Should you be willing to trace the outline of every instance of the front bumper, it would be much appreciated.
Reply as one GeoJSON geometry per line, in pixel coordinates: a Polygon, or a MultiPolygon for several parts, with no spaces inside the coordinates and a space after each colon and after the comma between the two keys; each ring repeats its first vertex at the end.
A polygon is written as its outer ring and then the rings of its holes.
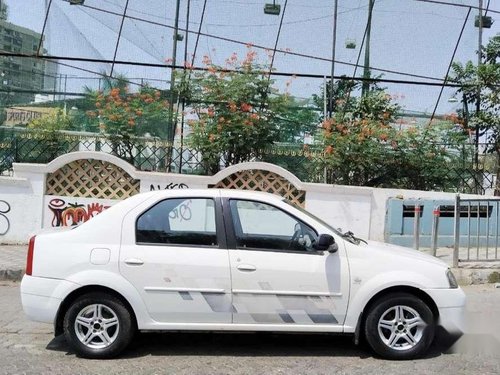
{"type": "Polygon", "coordinates": [[[31,320],[47,323],[53,323],[57,314],[60,305],[62,301],[69,293],[69,291],[76,289],[77,284],[64,280],[36,277],[25,275],[22,280],[21,285],[21,298],[23,309],[28,318],[31,320]]]}
{"type": "Polygon", "coordinates": [[[436,304],[439,312],[439,318],[438,325],[440,326],[448,333],[455,336],[464,334],[466,298],[465,294],[461,288],[457,288],[455,289],[428,289],[423,290],[430,295],[436,304]]]}

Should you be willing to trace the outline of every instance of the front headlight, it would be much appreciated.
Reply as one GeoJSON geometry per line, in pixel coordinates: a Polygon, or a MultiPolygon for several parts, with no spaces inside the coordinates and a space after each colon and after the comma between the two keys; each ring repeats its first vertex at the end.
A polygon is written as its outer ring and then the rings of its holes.
{"type": "Polygon", "coordinates": [[[448,280],[450,288],[458,288],[458,284],[456,279],[451,269],[447,269],[446,274],[446,276],[448,280]]]}

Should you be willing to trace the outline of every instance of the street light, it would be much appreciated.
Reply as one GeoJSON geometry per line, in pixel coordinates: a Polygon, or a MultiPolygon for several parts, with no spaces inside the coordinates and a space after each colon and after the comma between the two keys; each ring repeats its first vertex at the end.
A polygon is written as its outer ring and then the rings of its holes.
{"type": "Polygon", "coordinates": [[[63,0],[67,2],[71,5],[84,5],[84,1],[86,0],[63,0]]]}
{"type": "Polygon", "coordinates": [[[275,15],[279,15],[280,13],[281,6],[278,4],[276,4],[275,0],[273,0],[273,2],[272,4],[268,3],[265,4],[264,9],[264,13],[266,14],[275,15]]]}

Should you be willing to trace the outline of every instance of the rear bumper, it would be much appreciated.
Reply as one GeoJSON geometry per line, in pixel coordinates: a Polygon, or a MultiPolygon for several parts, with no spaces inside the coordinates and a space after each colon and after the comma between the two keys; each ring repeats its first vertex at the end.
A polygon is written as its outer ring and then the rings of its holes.
{"type": "Polygon", "coordinates": [[[455,289],[429,289],[425,290],[433,299],[437,306],[439,311],[439,318],[438,325],[442,327],[448,334],[455,336],[460,336],[464,333],[465,319],[466,295],[461,288],[455,289]]]}
{"type": "Polygon", "coordinates": [[[48,323],[53,323],[57,314],[60,305],[63,299],[73,290],[79,285],[65,280],[52,279],[25,275],[22,280],[21,287],[21,299],[24,312],[30,320],[48,323]]]}

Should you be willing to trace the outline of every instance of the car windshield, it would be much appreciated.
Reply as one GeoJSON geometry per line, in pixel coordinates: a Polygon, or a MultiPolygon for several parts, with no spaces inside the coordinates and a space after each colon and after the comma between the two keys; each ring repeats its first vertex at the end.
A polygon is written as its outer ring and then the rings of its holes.
{"type": "Polygon", "coordinates": [[[283,200],[284,202],[297,209],[308,216],[314,220],[318,222],[332,231],[336,234],[343,237],[344,236],[339,230],[334,228],[329,224],[323,220],[314,215],[298,205],[289,201],[290,200],[284,199],[283,200]]]}

